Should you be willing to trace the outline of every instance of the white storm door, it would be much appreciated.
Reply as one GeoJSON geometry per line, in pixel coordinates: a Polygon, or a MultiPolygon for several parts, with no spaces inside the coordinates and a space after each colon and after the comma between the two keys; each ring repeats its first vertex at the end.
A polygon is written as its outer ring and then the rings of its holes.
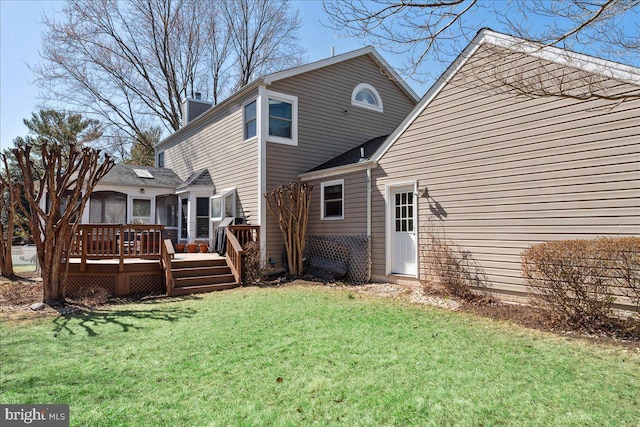
{"type": "Polygon", "coordinates": [[[417,246],[415,216],[416,212],[415,205],[415,197],[413,187],[402,187],[391,190],[390,216],[391,220],[391,273],[416,276],[417,266],[416,258],[417,246]]]}

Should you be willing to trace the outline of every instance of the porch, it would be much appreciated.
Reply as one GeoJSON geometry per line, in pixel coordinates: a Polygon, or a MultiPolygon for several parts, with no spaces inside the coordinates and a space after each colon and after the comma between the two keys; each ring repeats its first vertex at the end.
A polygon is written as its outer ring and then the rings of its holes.
{"type": "Polygon", "coordinates": [[[259,227],[247,225],[228,226],[226,230],[226,252],[224,256],[214,253],[176,253],[171,240],[167,238],[163,225],[153,224],[144,225],[134,224],[79,224],[68,251],[66,296],[77,295],[83,287],[96,286],[103,288],[113,295],[164,293],[170,296],[231,288],[240,285],[243,279],[243,262],[244,248],[247,243],[259,240],[259,227]]]}

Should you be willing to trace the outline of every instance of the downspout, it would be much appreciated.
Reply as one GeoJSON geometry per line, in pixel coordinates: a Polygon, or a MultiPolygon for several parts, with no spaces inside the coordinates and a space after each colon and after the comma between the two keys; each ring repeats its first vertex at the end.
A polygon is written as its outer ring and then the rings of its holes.
{"type": "Polygon", "coordinates": [[[368,256],[369,254],[368,264],[367,281],[371,280],[372,268],[372,249],[371,238],[372,220],[371,216],[372,208],[372,168],[370,164],[367,169],[367,196],[366,200],[367,208],[367,234],[368,256]]]}

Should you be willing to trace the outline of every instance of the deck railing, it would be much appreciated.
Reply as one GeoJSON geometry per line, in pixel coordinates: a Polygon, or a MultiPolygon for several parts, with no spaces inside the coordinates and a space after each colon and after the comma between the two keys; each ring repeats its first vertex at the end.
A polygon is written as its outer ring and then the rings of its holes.
{"type": "Polygon", "coordinates": [[[241,225],[233,225],[226,228],[226,253],[227,263],[230,267],[237,283],[242,283],[243,277],[243,261],[244,249],[249,242],[259,242],[259,226],[241,225]]]}
{"type": "Polygon", "coordinates": [[[161,257],[165,278],[166,292],[169,297],[173,295],[174,282],[172,272],[172,259],[175,255],[175,251],[172,243],[170,239],[164,239],[162,247],[162,259],[161,257]]]}
{"type": "Polygon", "coordinates": [[[68,256],[80,258],[82,271],[86,271],[86,259],[120,259],[120,270],[124,271],[124,258],[141,258],[160,259],[162,255],[162,248],[164,225],[152,224],[79,224],[70,246],[67,251],[68,256]]]}

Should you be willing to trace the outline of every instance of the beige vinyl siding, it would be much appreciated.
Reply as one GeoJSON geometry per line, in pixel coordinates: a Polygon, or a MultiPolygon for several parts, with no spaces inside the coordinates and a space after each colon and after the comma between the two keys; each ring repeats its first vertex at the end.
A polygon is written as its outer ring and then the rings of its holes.
{"type": "Polygon", "coordinates": [[[365,235],[367,231],[367,214],[366,210],[367,202],[367,174],[366,170],[362,170],[335,177],[331,177],[308,181],[313,185],[313,196],[311,202],[307,231],[307,235],[365,235]],[[344,184],[343,219],[321,219],[321,183],[326,182],[334,181],[338,179],[344,179],[344,184]]]}
{"type": "MultiPolygon", "coordinates": [[[[640,99],[629,99],[625,101],[598,99],[581,100],[556,96],[534,97],[516,96],[500,89],[499,84],[477,79],[478,60],[482,66],[482,48],[407,129],[382,158],[373,173],[376,185],[373,194],[373,275],[385,275],[385,218],[384,185],[396,181],[417,180],[419,185],[428,187],[429,198],[419,198],[420,243],[426,244],[424,228],[429,219],[442,226],[446,236],[472,255],[483,268],[491,287],[497,290],[520,293],[526,292],[520,273],[521,252],[532,244],[548,240],[630,235],[640,235],[640,99]]],[[[640,94],[640,88],[630,84],[612,80],[604,82],[610,94],[631,93],[640,94]]],[[[518,68],[537,66],[541,60],[519,58],[518,68]]],[[[560,70],[557,66],[544,63],[546,70],[560,70]]],[[[568,71],[562,77],[578,76],[582,73],[568,71]]]]}
{"type": "Polygon", "coordinates": [[[162,148],[165,154],[165,166],[174,170],[182,179],[186,179],[193,171],[204,168],[208,169],[213,181],[216,191],[237,186],[237,216],[246,218],[249,224],[259,224],[258,207],[258,158],[256,141],[243,142],[243,118],[242,103],[257,96],[257,90],[205,119],[193,123],[173,137],[169,137],[162,148]]]}
{"type": "MultiPolygon", "coordinates": [[[[266,150],[267,192],[279,185],[294,181],[299,173],[305,172],[370,139],[391,133],[416,104],[397,85],[382,74],[379,67],[367,56],[359,57],[277,82],[267,87],[268,90],[291,95],[298,96],[298,146],[291,146],[267,142],[266,150]],[[352,90],[360,83],[370,83],[380,94],[384,109],[382,113],[351,105],[352,90]]],[[[280,231],[271,214],[267,214],[267,255],[279,259],[284,246],[280,231]]],[[[312,194],[313,198],[319,200],[319,186],[312,194]]]]}

